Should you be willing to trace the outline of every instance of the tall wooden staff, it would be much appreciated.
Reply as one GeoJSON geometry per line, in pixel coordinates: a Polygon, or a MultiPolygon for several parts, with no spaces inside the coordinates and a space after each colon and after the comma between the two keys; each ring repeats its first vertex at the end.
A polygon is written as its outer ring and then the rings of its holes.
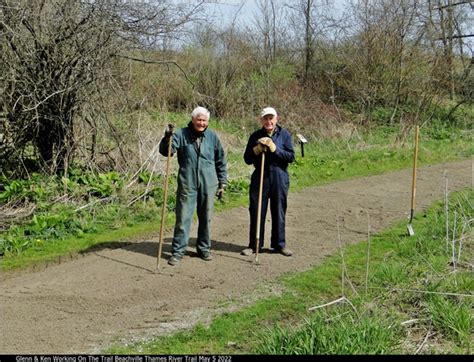
{"type": "Polygon", "coordinates": [[[159,242],[159,248],[157,258],[157,266],[156,268],[158,272],[160,269],[160,264],[162,249],[163,240],[164,222],[166,213],[168,194],[168,186],[169,172],[170,162],[172,150],[172,140],[174,128],[174,124],[169,124],[168,126],[167,137],[169,134],[168,143],[168,149],[166,167],[164,182],[164,192],[162,208],[161,216],[161,220],[159,242]]]}

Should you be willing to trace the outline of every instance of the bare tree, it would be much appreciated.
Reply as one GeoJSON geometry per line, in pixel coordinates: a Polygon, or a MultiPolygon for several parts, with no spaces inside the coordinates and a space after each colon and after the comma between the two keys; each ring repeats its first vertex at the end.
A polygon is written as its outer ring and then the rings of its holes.
{"type": "Polygon", "coordinates": [[[301,55],[302,66],[303,70],[301,75],[302,83],[306,85],[310,82],[313,83],[317,77],[316,74],[317,60],[322,58],[322,54],[318,54],[318,45],[321,46],[319,50],[324,49],[323,43],[327,40],[326,36],[328,31],[333,25],[333,19],[330,15],[333,9],[333,0],[295,0],[286,4],[290,12],[289,21],[293,30],[293,35],[296,44],[300,44],[298,49],[301,55]]]}
{"type": "Polygon", "coordinates": [[[313,0],[307,0],[302,3],[302,10],[304,17],[305,29],[304,44],[304,81],[307,82],[310,75],[310,69],[313,63],[314,31],[312,27],[312,12],[313,0]]]}
{"type": "Polygon", "coordinates": [[[263,0],[257,0],[257,10],[254,14],[253,23],[253,28],[247,30],[254,33],[254,44],[258,58],[255,60],[260,64],[260,68],[259,72],[264,80],[264,96],[262,102],[266,103],[270,102],[271,97],[270,95],[272,86],[270,73],[273,66],[277,61],[278,56],[278,52],[280,48],[279,43],[285,36],[285,28],[283,24],[284,10],[282,4],[274,0],[265,1],[263,0]]]}
{"type": "Polygon", "coordinates": [[[472,26],[472,12],[474,8],[472,1],[457,1],[449,0],[445,1],[437,0],[430,0],[428,3],[426,27],[431,42],[432,48],[435,52],[439,49],[441,44],[442,53],[438,58],[439,68],[438,77],[444,81],[443,88],[448,89],[450,97],[457,100],[456,104],[449,113],[449,117],[462,103],[472,103],[474,99],[474,94],[473,90],[474,78],[471,71],[474,67],[474,53],[473,44],[467,40],[474,37],[472,26]]]}
{"type": "Polygon", "coordinates": [[[265,1],[263,0],[258,0],[257,3],[258,12],[254,14],[254,23],[258,31],[262,38],[262,46],[264,58],[266,62],[270,62],[275,59],[278,39],[277,38],[277,34],[278,32],[277,25],[280,6],[276,5],[274,0],[265,1]]]}
{"type": "Polygon", "coordinates": [[[245,89],[245,79],[253,70],[253,64],[254,53],[250,46],[250,42],[246,33],[233,24],[214,26],[207,25],[194,28],[194,46],[188,47],[182,61],[186,62],[186,66],[195,81],[195,86],[193,90],[192,101],[205,105],[215,115],[220,117],[227,116],[242,109],[242,100],[252,96],[245,89]]]}
{"type": "Polygon", "coordinates": [[[0,63],[2,72],[0,102],[0,111],[4,116],[0,131],[3,135],[0,150],[2,154],[0,160],[2,167],[14,167],[28,159],[35,160],[38,166],[51,173],[64,171],[71,159],[76,145],[74,135],[78,120],[84,110],[99,109],[103,106],[100,102],[101,92],[107,87],[120,81],[120,57],[136,50],[156,45],[158,40],[170,34],[175,34],[197,14],[202,2],[186,7],[165,1],[129,2],[117,0],[33,0],[0,0],[0,34],[5,40],[1,42],[0,63]]]}

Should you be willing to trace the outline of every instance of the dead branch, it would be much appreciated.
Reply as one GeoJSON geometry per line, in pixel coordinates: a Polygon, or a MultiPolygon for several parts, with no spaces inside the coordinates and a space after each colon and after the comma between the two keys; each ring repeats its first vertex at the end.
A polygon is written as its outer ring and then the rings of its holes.
{"type": "Polygon", "coordinates": [[[129,56],[123,55],[118,54],[117,57],[140,62],[147,64],[159,64],[163,65],[168,64],[172,64],[176,66],[183,74],[186,80],[192,85],[192,86],[194,90],[195,85],[181,66],[176,61],[170,60],[157,61],[141,59],[129,56]]]}
{"type": "Polygon", "coordinates": [[[417,318],[414,318],[416,319],[412,319],[401,322],[402,327],[403,326],[410,325],[416,323],[421,319],[417,318]]]}
{"type": "Polygon", "coordinates": [[[428,339],[429,338],[437,334],[435,333],[437,332],[431,332],[431,330],[429,330],[426,335],[423,341],[416,351],[414,353],[415,355],[419,353],[422,349],[426,343],[428,339]]]}
{"type": "MultiPolygon", "coordinates": [[[[389,290],[394,291],[401,291],[419,293],[429,294],[444,295],[449,296],[470,297],[474,297],[474,294],[453,293],[449,292],[439,292],[420,290],[413,289],[397,288],[392,288],[389,290]]],[[[378,287],[370,287],[370,289],[386,290],[388,288],[378,287]]]]}
{"type": "Polygon", "coordinates": [[[335,300],[328,303],[327,303],[320,305],[309,308],[308,307],[308,311],[316,310],[317,309],[332,305],[340,302],[345,301],[346,298],[344,297],[342,297],[335,300]]]}
{"type": "Polygon", "coordinates": [[[337,299],[331,302],[321,305],[309,308],[308,311],[312,311],[317,309],[325,307],[342,302],[345,302],[349,304],[352,308],[358,317],[359,317],[359,314],[357,310],[353,304],[347,298],[343,296],[343,297],[337,299]]]}
{"type": "Polygon", "coordinates": [[[454,220],[453,222],[452,247],[452,262],[454,270],[456,270],[457,261],[456,258],[456,240],[455,236],[456,232],[457,216],[457,211],[454,211],[454,217],[453,215],[454,220]]]}
{"type": "Polygon", "coordinates": [[[445,223],[446,237],[445,235],[446,241],[446,252],[448,251],[449,239],[449,214],[448,193],[448,179],[446,169],[444,172],[444,179],[445,183],[444,192],[444,203],[445,219],[445,223]]]}
{"type": "Polygon", "coordinates": [[[447,8],[456,6],[468,4],[472,4],[472,0],[463,0],[465,1],[460,1],[456,3],[453,3],[445,5],[444,5],[439,6],[432,8],[436,10],[441,10],[447,8]]]}
{"type": "Polygon", "coordinates": [[[116,198],[112,196],[108,196],[110,197],[100,198],[102,199],[97,199],[87,204],[75,209],[74,212],[77,212],[93,205],[97,203],[100,203],[108,201],[114,198],[116,198]]]}
{"type": "Polygon", "coordinates": [[[349,277],[347,269],[345,262],[343,250],[342,243],[340,235],[339,223],[339,219],[337,219],[338,240],[339,244],[342,262],[342,274],[341,278],[342,288],[342,293],[344,296],[344,287],[346,279],[347,277],[347,282],[348,282],[353,292],[357,295],[358,295],[358,293],[356,289],[352,283],[349,277]]]}
{"type": "Polygon", "coordinates": [[[135,173],[134,173],[129,182],[126,186],[125,189],[127,189],[135,183],[139,174],[144,168],[146,165],[151,159],[155,154],[157,149],[159,146],[159,144],[156,144],[146,159],[135,173]]]}
{"type": "Polygon", "coordinates": [[[345,272],[345,265],[343,252],[341,239],[340,236],[339,221],[337,218],[337,226],[338,236],[338,240],[340,251],[342,263],[341,274],[341,294],[344,295],[344,288],[345,282],[344,278],[345,272]]]}
{"type": "Polygon", "coordinates": [[[368,231],[367,229],[368,237],[367,246],[366,265],[365,285],[365,296],[367,296],[368,286],[369,267],[370,257],[370,218],[368,210],[367,209],[367,213],[368,231]]]}

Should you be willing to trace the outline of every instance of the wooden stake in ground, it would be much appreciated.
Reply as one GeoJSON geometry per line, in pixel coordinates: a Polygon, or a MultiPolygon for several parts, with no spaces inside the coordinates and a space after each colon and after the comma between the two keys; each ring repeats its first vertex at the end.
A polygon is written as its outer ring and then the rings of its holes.
{"type": "Polygon", "coordinates": [[[413,229],[412,222],[414,214],[415,203],[416,189],[416,176],[417,162],[418,150],[419,130],[419,126],[416,126],[415,139],[415,146],[413,164],[412,184],[411,203],[410,218],[409,223],[407,226],[408,235],[411,236],[415,235],[414,234],[414,230],[413,229]]]}
{"type": "Polygon", "coordinates": [[[169,169],[171,156],[172,146],[172,138],[174,129],[174,125],[170,124],[168,126],[168,132],[170,135],[168,142],[168,149],[166,166],[164,182],[164,194],[162,208],[160,229],[159,244],[159,248],[157,258],[157,268],[156,266],[157,273],[160,269],[160,261],[161,257],[163,240],[164,222],[165,219],[168,195],[168,187],[169,169]]]}

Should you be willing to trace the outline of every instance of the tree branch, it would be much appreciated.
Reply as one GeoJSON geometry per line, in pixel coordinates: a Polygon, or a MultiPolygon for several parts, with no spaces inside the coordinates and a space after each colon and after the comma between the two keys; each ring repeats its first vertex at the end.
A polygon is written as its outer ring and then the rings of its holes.
{"type": "Polygon", "coordinates": [[[474,37],[474,34],[464,34],[466,35],[460,34],[462,35],[457,35],[449,36],[442,38],[438,38],[434,40],[439,41],[440,41],[448,39],[454,39],[467,38],[474,37]]]}
{"type": "Polygon", "coordinates": [[[445,5],[433,8],[436,10],[441,10],[447,8],[461,5],[470,4],[472,3],[472,0],[467,0],[465,1],[461,1],[457,3],[445,5]]]}
{"type": "Polygon", "coordinates": [[[117,54],[116,56],[119,57],[130,60],[141,62],[147,64],[172,64],[176,66],[183,74],[186,80],[191,84],[194,89],[195,85],[189,78],[187,74],[180,65],[176,62],[171,60],[161,61],[157,61],[141,59],[124,55],[117,54]]]}

